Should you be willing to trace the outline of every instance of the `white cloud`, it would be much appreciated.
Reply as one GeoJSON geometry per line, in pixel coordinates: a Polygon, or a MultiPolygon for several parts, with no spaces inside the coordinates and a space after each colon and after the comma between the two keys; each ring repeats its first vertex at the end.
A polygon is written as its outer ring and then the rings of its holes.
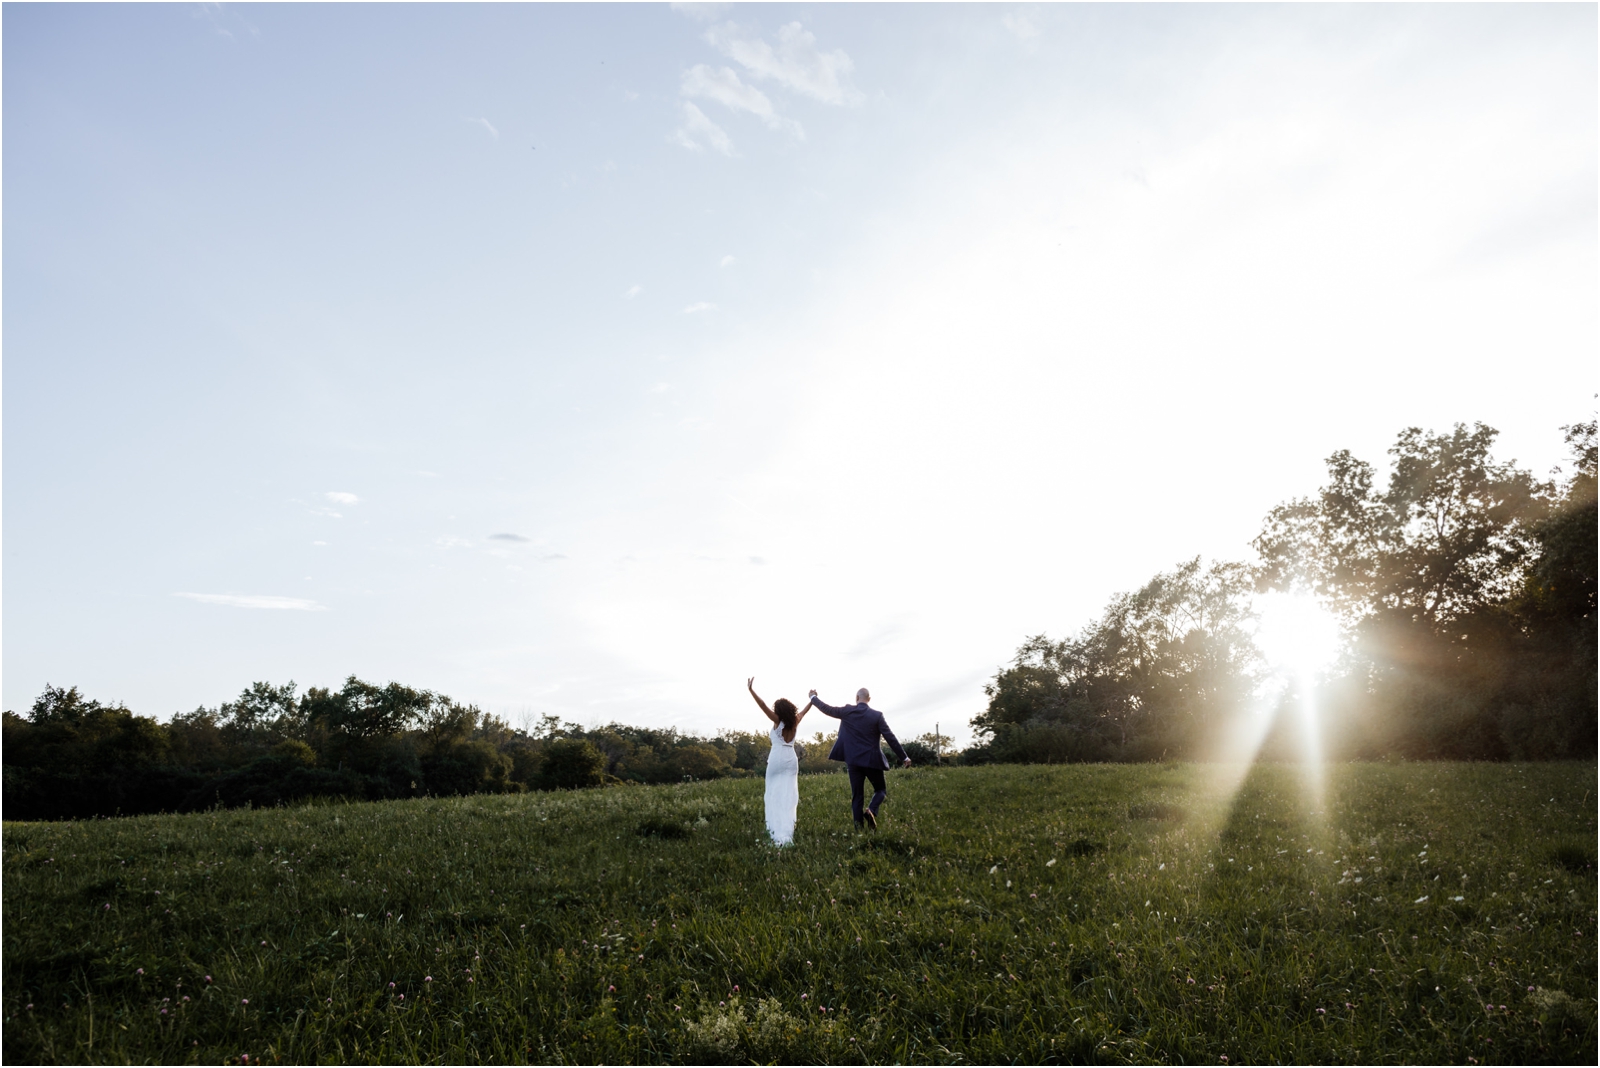
{"type": "Polygon", "coordinates": [[[798,122],[777,114],[769,98],[754,86],[743,83],[736,72],[727,67],[713,68],[704,64],[699,64],[684,72],[680,84],[680,91],[683,96],[714,100],[736,112],[742,111],[755,115],[773,129],[787,130],[799,139],[804,139],[804,130],[798,122]]]}
{"type": "Polygon", "coordinates": [[[719,266],[723,268],[729,267],[737,262],[736,258],[730,254],[722,257],[719,266]]]}
{"type": "Polygon", "coordinates": [[[1026,13],[1015,12],[1004,15],[1001,21],[1003,26],[1021,40],[1026,41],[1038,37],[1040,32],[1038,28],[1026,13]]]}
{"type": "Polygon", "coordinates": [[[693,314],[708,311],[715,310],[717,306],[713,303],[705,302],[698,302],[685,307],[683,310],[685,314],[693,314]]]}
{"type": "Polygon", "coordinates": [[[243,595],[178,592],[173,595],[202,603],[252,609],[311,611],[327,611],[326,606],[309,599],[262,595],[243,595]]]}
{"type": "Polygon", "coordinates": [[[669,391],[671,387],[668,383],[662,382],[657,382],[647,391],[653,394],[660,394],[669,391]]]}
{"type": "Polygon", "coordinates": [[[815,37],[797,21],[780,27],[776,50],[759,36],[748,35],[731,22],[707,31],[706,40],[758,78],[769,78],[786,87],[826,103],[838,105],[859,104],[863,95],[848,82],[854,63],[842,49],[824,53],[817,50],[815,37]]]}
{"type": "Polygon", "coordinates": [[[630,287],[623,295],[624,299],[633,299],[642,292],[642,287],[636,284],[630,287]]]}
{"type": "Polygon", "coordinates": [[[436,544],[446,548],[471,548],[473,543],[470,540],[456,536],[442,536],[436,539],[436,544]]]}
{"type": "Polygon", "coordinates": [[[489,535],[490,540],[507,541],[521,543],[531,542],[530,538],[519,534],[508,532],[503,532],[489,535]]]}
{"type": "Polygon", "coordinates": [[[721,10],[730,6],[726,3],[713,3],[679,2],[670,3],[670,8],[674,11],[699,21],[705,22],[710,21],[717,17],[721,10]]]}
{"type": "Polygon", "coordinates": [[[496,139],[500,136],[498,130],[491,124],[487,118],[476,118],[468,117],[464,121],[474,124],[480,125],[496,139]]]}
{"type": "Polygon", "coordinates": [[[338,491],[331,491],[324,494],[325,498],[337,504],[351,504],[358,503],[361,499],[356,495],[350,492],[338,491]]]}
{"type": "MultiPolygon", "coordinates": [[[[200,3],[194,13],[194,17],[206,19],[217,35],[236,40],[234,33],[223,26],[220,20],[224,12],[222,3],[200,3]]],[[[259,29],[245,21],[238,13],[236,8],[228,12],[237,26],[249,33],[251,37],[259,39],[260,35],[259,29]]],[[[715,11],[709,11],[702,17],[702,21],[708,21],[715,15],[715,11]]],[[[714,5],[701,5],[709,8],[714,5]]]]}
{"type": "Polygon", "coordinates": [[[725,132],[713,122],[693,103],[684,100],[682,106],[685,124],[674,131],[673,140],[683,147],[697,151],[704,147],[697,138],[702,138],[715,150],[726,156],[736,155],[731,141],[725,132]]]}

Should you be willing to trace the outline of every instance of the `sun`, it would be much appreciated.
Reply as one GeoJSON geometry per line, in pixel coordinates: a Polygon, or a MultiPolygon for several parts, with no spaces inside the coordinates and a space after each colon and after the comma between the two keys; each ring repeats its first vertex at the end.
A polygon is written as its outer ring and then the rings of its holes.
{"type": "Polygon", "coordinates": [[[1341,635],[1337,620],[1311,597],[1303,594],[1285,594],[1272,592],[1257,601],[1258,621],[1255,639],[1258,648],[1274,671],[1303,678],[1313,676],[1337,657],[1340,650],[1341,635]]]}

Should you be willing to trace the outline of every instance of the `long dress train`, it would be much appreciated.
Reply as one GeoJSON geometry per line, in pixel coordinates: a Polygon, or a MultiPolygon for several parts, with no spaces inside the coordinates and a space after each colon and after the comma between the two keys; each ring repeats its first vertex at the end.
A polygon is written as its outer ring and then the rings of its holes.
{"type": "Polygon", "coordinates": [[[798,800],[798,760],[793,743],[784,741],[782,724],[778,724],[770,732],[771,748],[766,770],[765,807],[767,829],[774,843],[780,846],[792,844],[795,829],[798,800]]]}

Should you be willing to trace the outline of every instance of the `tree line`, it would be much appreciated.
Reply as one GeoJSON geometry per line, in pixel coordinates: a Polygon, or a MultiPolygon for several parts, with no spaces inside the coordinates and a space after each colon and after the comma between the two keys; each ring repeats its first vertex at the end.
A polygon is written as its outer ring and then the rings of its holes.
{"type": "Polygon", "coordinates": [[[1219,740],[1238,736],[1239,716],[1266,715],[1274,725],[1261,744],[1266,757],[1294,756],[1311,729],[1330,758],[1545,759],[1594,758],[1596,747],[1596,423],[1562,427],[1572,461],[1547,482],[1491,455],[1497,431],[1480,423],[1437,434],[1412,427],[1397,435],[1382,484],[1374,467],[1343,449],[1326,459],[1327,481],[1314,495],[1287,501],[1267,514],[1249,562],[1185,563],[1112,600],[1100,617],[1067,639],[1031,636],[986,687],[987,707],[971,722],[980,741],[964,755],[974,762],[1133,761],[1243,755],[1219,751],[1219,740]],[[1337,619],[1343,638],[1339,657],[1306,694],[1274,677],[1257,643],[1259,597],[1270,592],[1311,596],[1337,619]],[[1316,728],[1293,712],[1301,701],[1313,702],[1316,728]]]}
{"type": "MultiPolygon", "coordinates": [[[[678,731],[613,724],[590,729],[548,715],[529,729],[514,728],[504,720],[436,693],[395,683],[380,686],[351,677],[337,690],[255,682],[231,702],[178,715],[166,722],[86,698],[77,689],[48,686],[25,716],[4,712],[4,806],[6,819],[61,819],[283,804],[311,798],[382,799],[673,782],[762,774],[769,744],[765,734],[725,731],[707,739],[678,731]]],[[[803,772],[835,771],[826,758],[831,740],[819,732],[804,748],[803,772]]],[[[922,741],[907,744],[917,758],[931,760],[935,752],[922,741]]]]}
{"type": "MultiPolygon", "coordinates": [[[[1295,703],[1309,698],[1320,712],[1321,749],[1331,758],[1552,759],[1594,757],[1596,745],[1596,423],[1563,427],[1573,462],[1548,482],[1492,457],[1495,430],[1480,424],[1437,434],[1409,428],[1397,437],[1382,486],[1373,466],[1342,450],[1327,459],[1328,481],[1315,495],[1285,502],[1267,514],[1250,562],[1186,562],[1113,599],[1099,618],[1069,638],[1030,637],[986,686],[987,706],[972,722],[978,742],[961,754],[930,734],[905,744],[916,763],[1131,761],[1239,756],[1216,749],[1245,716],[1264,712],[1277,723],[1261,744],[1267,757],[1297,754],[1295,703]],[[1275,684],[1257,642],[1258,598],[1269,591],[1311,595],[1338,618],[1344,637],[1342,655],[1308,695],[1275,684]]],[[[617,724],[589,729],[548,716],[525,730],[446,696],[392,682],[381,687],[352,676],[337,690],[255,682],[234,701],[161,720],[86,698],[75,688],[47,687],[26,715],[3,713],[4,808],[7,819],[56,819],[285,803],[310,798],[382,799],[668,782],[761,774],[769,745],[765,734],[725,731],[713,737],[617,724]]],[[[805,750],[802,772],[829,771],[830,738],[819,731],[805,750]]]]}

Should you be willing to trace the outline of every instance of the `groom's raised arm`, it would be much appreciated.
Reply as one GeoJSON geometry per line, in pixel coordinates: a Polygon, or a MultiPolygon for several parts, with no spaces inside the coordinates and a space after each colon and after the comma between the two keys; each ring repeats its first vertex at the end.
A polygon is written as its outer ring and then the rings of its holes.
{"type": "Polygon", "coordinates": [[[824,714],[837,719],[842,719],[842,709],[822,703],[819,698],[814,694],[810,697],[809,704],[823,712],[824,714]]]}

